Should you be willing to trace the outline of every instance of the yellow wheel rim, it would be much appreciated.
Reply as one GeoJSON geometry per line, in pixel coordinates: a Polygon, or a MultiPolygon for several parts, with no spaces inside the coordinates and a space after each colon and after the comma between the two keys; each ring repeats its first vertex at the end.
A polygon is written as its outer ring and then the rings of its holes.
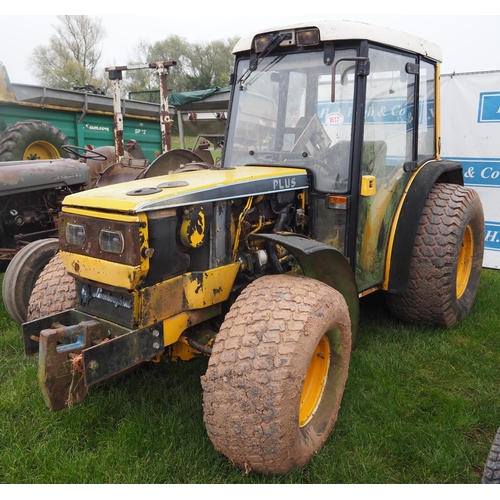
{"type": "Polygon", "coordinates": [[[300,427],[305,426],[310,421],[318,407],[321,400],[328,375],[330,360],[330,343],[328,338],[325,334],[318,344],[310,362],[304,383],[301,399],[299,414],[299,423],[300,427]]]}
{"type": "Polygon", "coordinates": [[[466,290],[472,268],[474,249],[474,240],[472,231],[469,225],[466,228],[458,259],[456,289],[457,298],[460,298],[466,290]]]}
{"type": "Polygon", "coordinates": [[[48,142],[42,141],[37,141],[30,144],[26,149],[23,156],[23,160],[50,159],[56,159],[61,157],[58,150],[55,146],[48,142]]]}

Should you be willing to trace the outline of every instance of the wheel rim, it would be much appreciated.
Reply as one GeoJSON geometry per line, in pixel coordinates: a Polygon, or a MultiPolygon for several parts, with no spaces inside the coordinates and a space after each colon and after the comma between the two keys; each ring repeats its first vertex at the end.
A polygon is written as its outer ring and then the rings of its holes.
{"type": "Polygon", "coordinates": [[[301,400],[299,414],[299,426],[304,427],[312,418],[320,403],[327,380],[330,363],[330,343],[328,338],[325,334],[319,342],[313,355],[309,366],[307,372],[301,396],[301,400]]]}
{"type": "Polygon", "coordinates": [[[464,293],[467,287],[472,268],[474,249],[474,240],[471,227],[468,225],[466,228],[458,259],[457,273],[456,288],[457,298],[460,298],[464,293]]]}
{"type": "Polygon", "coordinates": [[[37,141],[30,144],[26,149],[23,156],[23,160],[52,159],[56,159],[61,157],[58,150],[55,146],[48,142],[42,141],[37,141]]]}

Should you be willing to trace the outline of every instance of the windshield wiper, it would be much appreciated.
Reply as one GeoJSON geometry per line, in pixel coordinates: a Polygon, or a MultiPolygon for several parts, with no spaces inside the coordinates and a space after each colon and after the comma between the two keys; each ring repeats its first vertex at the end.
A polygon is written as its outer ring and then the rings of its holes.
{"type": "Polygon", "coordinates": [[[243,90],[243,83],[247,80],[251,73],[257,69],[259,61],[264,58],[268,55],[286,39],[290,35],[287,33],[282,33],[280,34],[274,34],[273,36],[265,46],[263,50],[258,54],[254,61],[252,61],[248,68],[236,83],[240,83],[239,90],[243,90]]]}

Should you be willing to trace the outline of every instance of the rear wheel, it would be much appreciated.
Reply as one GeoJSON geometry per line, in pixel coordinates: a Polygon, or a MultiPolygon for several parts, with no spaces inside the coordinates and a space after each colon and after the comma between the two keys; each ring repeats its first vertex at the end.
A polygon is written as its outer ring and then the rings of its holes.
{"type": "Polygon", "coordinates": [[[490,450],[485,467],[482,480],[483,484],[500,484],[500,427],[497,431],[490,450]]]}
{"type": "Polygon", "coordinates": [[[62,148],[63,145],[68,144],[68,138],[58,128],[47,122],[36,120],[19,122],[9,126],[3,131],[0,137],[0,161],[15,161],[45,159],[56,159],[62,157],[68,157],[68,155],[62,148]]]}
{"type": "Polygon", "coordinates": [[[49,262],[41,273],[36,283],[29,299],[29,303],[27,315],[27,320],[32,321],[44,317],[62,312],[75,307],[77,301],[75,280],[67,272],[58,253],[49,262]]]}
{"type": "Polygon", "coordinates": [[[404,294],[392,294],[387,297],[388,308],[394,316],[406,321],[446,327],[454,325],[466,317],[472,308],[478,288],[481,274],[484,248],[484,217],[481,202],[477,193],[472,189],[458,185],[436,184],[430,192],[421,215],[410,265],[408,289],[404,294]]]}
{"type": "Polygon", "coordinates": [[[205,425],[209,436],[216,449],[241,468],[268,474],[283,474],[292,469],[303,467],[325,442],[336,421],[348,373],[351,345],[350,319],[346,302],[340,293],[325,284],[304,276],[274,275],[263,277],[250,284],[240,295],[231,308],[215,340],[206,375],[202,377],[205,425]]]}
{"type": "Polygon", "coordinates": [[[27,245],[17,252],[6,269],[2,286],[2,292],[4,304],[7,311],[13,320],[20,324],[26,322],[29,302],[31,293],[40,274],[50,260],[58,250],[58,240],[54,238],[38,240],[27,245]]]}

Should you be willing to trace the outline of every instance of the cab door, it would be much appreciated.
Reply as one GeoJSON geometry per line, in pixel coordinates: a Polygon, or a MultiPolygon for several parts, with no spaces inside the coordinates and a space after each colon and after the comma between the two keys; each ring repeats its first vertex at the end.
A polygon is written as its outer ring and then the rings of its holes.
{"type": "Polygon", "coordinates": [[[383,282],[391,223],[393,219],[405,187],[411,176],[416,164],[415,117],[415,98],[417,86],[418,65],[417,57],[392,51],[371,47],[369,50],[370,72],[366,80],[366,101],[361,151],[360,176],[356,246],[356,278],[360,293],[383,282]]]}

